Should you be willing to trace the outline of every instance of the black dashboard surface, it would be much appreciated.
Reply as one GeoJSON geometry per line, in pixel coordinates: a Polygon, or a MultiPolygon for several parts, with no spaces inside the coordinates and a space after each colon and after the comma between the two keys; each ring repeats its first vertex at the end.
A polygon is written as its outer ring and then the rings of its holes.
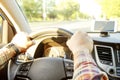
{"type": "Polygon", "coordinates": [[[110,33],[106,36],[101,36],[101,34],[99,33],[93,34],[95,33],[89,33],[90,37],[91,36],[94,41],[94,43],[93,56],[99,68],[107,73],[110,79],[111,80],[119,80],[120,78],[120,33],[110,33]]]}

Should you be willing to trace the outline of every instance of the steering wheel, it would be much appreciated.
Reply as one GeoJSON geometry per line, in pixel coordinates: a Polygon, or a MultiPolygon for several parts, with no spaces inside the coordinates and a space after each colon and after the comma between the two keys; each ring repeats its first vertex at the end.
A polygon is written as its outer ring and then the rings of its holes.
{"type": "MultiPolygon", "coordinates": [[[[9,61],[8,68],[8,80],[64,80],[71,79],[73,75],[73,61],[69,59],[59,58],[42,57],[41,57],[39,58],[38,58],[31,60],[28,61],[23,63],[17,64],[14,59],[9,61]]],[[[66,37],[69,39],[71,37],[72,33],[66,30],[59,28],[49,28],[40,30],[38,31],[40,32],[36,32],[29,35],[31,36],[33,40],[37,40],[41,38],[42,39],[43,39],[44,41],[45,37],[50,37],[59,36],[57,37],[61,36],[66,37]]]]}

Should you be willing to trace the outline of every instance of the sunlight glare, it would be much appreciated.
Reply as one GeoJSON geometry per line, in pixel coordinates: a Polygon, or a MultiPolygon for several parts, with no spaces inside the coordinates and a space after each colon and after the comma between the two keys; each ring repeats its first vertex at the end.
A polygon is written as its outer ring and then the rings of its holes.
{"type": "Polygon", "coordinates": [[[80,4],[80,11],[84,13],[89,14],[89,15],[94,17],[97,18],[101,15],[101,9],[100,5],[99,5],[93,0],[79,0],[80,4]]]}

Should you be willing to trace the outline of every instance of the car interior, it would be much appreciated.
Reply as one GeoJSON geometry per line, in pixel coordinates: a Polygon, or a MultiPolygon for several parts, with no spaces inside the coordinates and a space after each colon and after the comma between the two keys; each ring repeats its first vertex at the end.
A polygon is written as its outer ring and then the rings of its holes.
{"type": "MultiPolygon", "coordinates": [[[[46,28],[33,32],[31,31],[29,26],[25,18],[15,0],[0,0],[0,15],[1,19],[0,24],[0,48],[1,48],[11,41],[15,34],[21,32],[19,31],[23,31],[29,33],[29,36],[34,40],[36,44],[32,46],[23,54],[14,57],[10,60],[4,64],[3,68],[0,71],[0,80],[72,80],[74,70],[73,55],[71,51],[69,49],[66,44],[66,42],[73,34],[74,33],[70,31],[62,28],[46,28]]],[[[93,38],[94,43],[94,47],[92,52],[92,56],[97,64],[97,65],[102,71],[106,72],[109,78],[109,80],[120,80],[120,32],[116,32],[117,27],[116,26],[116,21],[99,21],[95,20],[93,28],[92,26],[92,30],[97,32],[87,32],[89,36],[93,38]],[[110,27],[109,29],[104,28],[107,26],[111,26],[110,27]]]]}

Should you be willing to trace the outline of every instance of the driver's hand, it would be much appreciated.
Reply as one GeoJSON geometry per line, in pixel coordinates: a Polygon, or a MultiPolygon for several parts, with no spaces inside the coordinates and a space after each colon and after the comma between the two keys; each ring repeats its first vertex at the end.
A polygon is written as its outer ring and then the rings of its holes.
{"type": "Polygon", "coordinates": [[[28,48],[34,44],[34,43],[31,39],[30,41],[30,37],[26,34],[28,33],[21,32],[17,34],[16,34],[12,40],[11,43],[14,43],[21,53],[25,52],[28,48]]]}
{"type": "Polygon", "coordinates": [[[67,44],[69,48],[73,53],[73,54],[79,51],[87,49],[88,51],[89,49],[90,54],[93,49],[93,39],[92,41],[91,37],[88,36],[86,32],[79,31],[77,32],[72,36],[70,40],[67,41],[67,44]]]}

